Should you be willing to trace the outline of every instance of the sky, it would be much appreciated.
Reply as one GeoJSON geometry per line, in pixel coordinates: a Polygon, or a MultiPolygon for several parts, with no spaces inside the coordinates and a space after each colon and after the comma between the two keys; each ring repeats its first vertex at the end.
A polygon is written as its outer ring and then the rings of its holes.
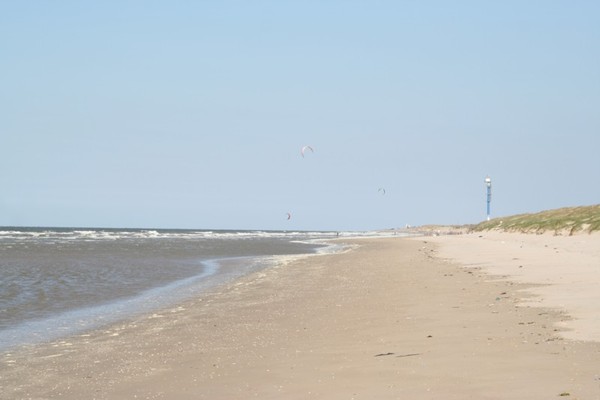
{"type": "Polygon", "coordinates": [[[45,226],[289,230],[364,230],[401,228],[407,225],[478,223],[486,218],[486,175],[492,178],[491,217],[600,203],[600,1],[416,1],[412,0],[194,1],[0,1],[0,226],[45,226]],[[301,156],[303,145],[314,149],[301,156]]]}

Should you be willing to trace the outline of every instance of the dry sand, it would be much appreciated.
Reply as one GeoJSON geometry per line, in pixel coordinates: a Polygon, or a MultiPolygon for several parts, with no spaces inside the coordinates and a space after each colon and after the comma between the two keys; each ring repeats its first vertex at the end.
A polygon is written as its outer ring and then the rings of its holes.
{"type": "Polygon", "coordinates": [[[589,234],[585,233],[572,236],[558,236],[551,233],[537,234],[509,233],[489,231],[459,236],[443,236],[434,237],[429,241],[439,245],[438,255],[466,266],[481,266],[487,272],[496,276],[501,276],[516,282],[534,285],[526,290],[536,296],[523,303],[532,306],[548,307],[562,311],[572,318],[558,325],[568,329],[560,334],[566,338],[578,340],[590,340],[600,342],[600,233],[589,234]]]}
{"type": "MultiPolygon", "coordinates": [[[[451,254],[450,248],[472,246],[468,251],[483,254],[487,241],[471,234],[459,237],[366,239],[357,241],[359,247],[343,254],[312,256],[254,274],[198,299],[146,317],[59,342],[2,355],[0,367],[0,397],[8,399],[378,399],[548,399],[559,397],[575,399],[600,399],[600,342],[565,339],[570,334],[557,324],[570,318],[564,311],[544,308],[535,295],[529,293],[533,285],[494,277],[485,272],[481,260],[465,268],[460,254],[451,254]],[[535,302],[536,308],[522,301],[535,302]]],[[[566,258],[570,267],[578,263],[576,253],[566,258]]],[[[489,273],[512,275],[501,268],[489,273]]],[[[485,264],[496,265],[492,256],[485,264]]],[[[523,253],[509,257],[525,259],[523,253]]]]}

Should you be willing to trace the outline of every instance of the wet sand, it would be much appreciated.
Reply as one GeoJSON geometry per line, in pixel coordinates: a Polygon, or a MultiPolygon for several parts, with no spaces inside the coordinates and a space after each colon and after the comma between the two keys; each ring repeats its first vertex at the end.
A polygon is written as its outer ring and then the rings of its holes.
{"type": "MultiPolygon", "coordinates": [[[[448,248],[471,246],[470,252],[484,251],[486,241],[470,242],[478,236],[465,235],[461,237],[364,239],[354,241],[360,247],[342,254],[312,256],[254,274],[202,297],[155,314],[66,340],[2,355],[0,366],[0,397],[10,399],[312,399],[545,399],[559,397],[578,399],[600,399],[600,342],[570,339],[563,322],[571,320],[565,309],[549,309],[538,302],[539,294],[529,291],[540,286],[489,274],[510,275],[489,269],[480,262],[461,262],[460,255],[447,253],[448,248]]],[[[569,267],[577,263],[577,257],[569,257],[569,267]]]]}

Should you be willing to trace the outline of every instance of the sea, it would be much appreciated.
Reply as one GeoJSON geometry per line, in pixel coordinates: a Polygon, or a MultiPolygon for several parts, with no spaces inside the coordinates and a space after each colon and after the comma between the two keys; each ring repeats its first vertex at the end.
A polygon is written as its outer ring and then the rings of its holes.
{"type": "Polygon", "coordinates": [[[288,259],[319,253],[340,251],[343,247],[328,239],[357,233],[223,230],[108,229],[92,228],[46,228],[0,227],[0,351],[7,351],[20,346],[55,340],[80,333],[154,311],[203,294],[212,288],[253,272],[276,265],[288,259]]]}

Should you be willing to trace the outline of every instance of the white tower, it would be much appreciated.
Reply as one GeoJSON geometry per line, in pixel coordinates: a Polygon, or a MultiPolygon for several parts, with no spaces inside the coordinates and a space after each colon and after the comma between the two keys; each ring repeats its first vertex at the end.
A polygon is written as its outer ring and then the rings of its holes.
{"type": "Polygon", "coordinates": [[[490,218],[490,211],[491,195],[492,197],[491,190],[492,186],[491,179],[488,175],[485,179],[485,182],[487,190],[487,219],[489,222],[490,218]]]}

